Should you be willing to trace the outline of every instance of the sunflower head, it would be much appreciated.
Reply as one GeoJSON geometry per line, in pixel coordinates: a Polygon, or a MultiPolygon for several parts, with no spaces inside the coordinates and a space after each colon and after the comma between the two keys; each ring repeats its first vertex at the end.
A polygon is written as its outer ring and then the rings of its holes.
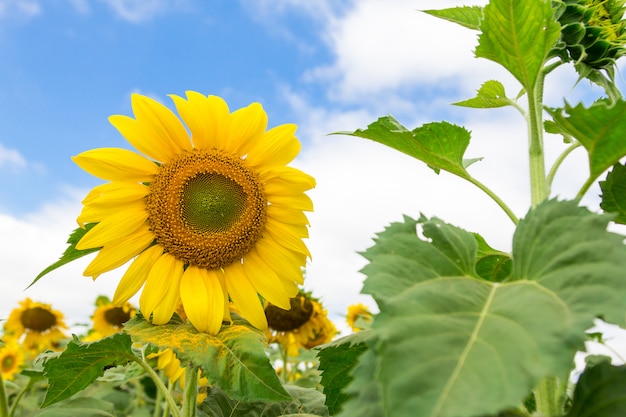
{"type": "Polygon", "coordinates": [[[95,277],[131,261],[115,292],[113,304],[122,305],[142,288],[139,303],[141,313],[155,324],[166,324],[181,303],[188,320],[200,331],[215,334],[229,317],[229,301],[233,303],[244,318],[259,329],[267,329],[267,321],[259,297],[287,310],[303,279],[302,270],[310,254],[302,239],[308,238],[308,221],[303,211],[312,211],[311,199],[304,193],[316,185],[312,177],[288,165],[298,154],[300,145],[295,136],[296,125],[287,124],[267,129],[267,116],[259,103],[231,112],[222,98],[187,91],[186,98],[171,96],[180,118],[165,106],[148,97],[132,94],[134,118],[118,115],[110,117],[110,121],[139,153],[124,149],[104,148],[84,152],[72,159],[84,170],[108,182],[94,188],[83,201],[84,207],[78,218],[79,224],[89,229],[77,244],[76,249],[99,249],[99,253],[85,271],[85,275],[95,277]]]}
{"type": "Polygon", "coordinates": [[[25,355],[23,350],[15,339],[8,339],[2,344],[0,344],[0,369],[3,380],[12,380],[15,374],[19,372],[24,363],[25,355]]]}
{"type": "Polygon", "coordinates": [[[120,306],[113,305],[108,299],[107,297],[99,297],[96,303],[96,310],[91,318],[93,323],[93,330],[100,338],[109,336],[122,330],[123,324],[136,315],[136,308],[127,302],[120,306]]]}
{"type": "Polygon", "coordinates": [[[357,303],[359,304],[349,305],[346,320],[347,323],[354,332],[359,331],[363,329],[359,323],[360,322],[372,322],[372,314],[368,307],[361,303],[357,303]]]}
{"type": "Polygon", "coordinates": [[[553,0],[552,3],[555,10],[555,16],[561,25],[561,44],[557,49],[556,53],[566,60],[570,58],[577,63],[596,70],[603,69],[612,72],[616,60],[625,54],[624,46],[626,41],[626,21],[622,20],[625,10],[624,6],[625,0],[553,0]]]}

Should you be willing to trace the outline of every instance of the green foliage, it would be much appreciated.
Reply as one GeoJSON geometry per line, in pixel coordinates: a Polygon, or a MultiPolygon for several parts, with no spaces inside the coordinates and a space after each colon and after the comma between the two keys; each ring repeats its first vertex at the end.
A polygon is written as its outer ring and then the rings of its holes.
{"type": "Polygon", "coordinates": [[[466,100],[454,103],[455,105],[474,108],[493,108],[502,107],[515,104],[513,100],[509,99],[506,95],[504,87],[499,81],[489,80],[484,83],[477,92],[477,96],[471,99],[466,100]]]}
{"type": "Polygon", "coordinates": [[[588,365],[577,383],[573,398],[573,403],[566,417],[621,417],[626,415],[626,366],[612,366],[609,362],[603,361],[594,365],[588,365]]]}
{"type": "Polygon", "coordinates": [[[626,166],[618,163],[613,168],[607,175],[606,180],[599,182],[602,192],[602,201],[600,205],[603,210],[608,213],[614,213],[617,215],[613,220],[617,223],[626,224],[626,166]]]}
{"type": "Polygon", "coordinates": [[[36,414],[36,417],[117,417],[113,404],[108,402],[93,398],[79,397],[81,398],[75,398],[50,407],[36,414]]]}
{"type": "Polygon", "coordinates": [[[76,245],[80,240],[96,223],[85,224],[85,228],[77,228],[71,233],[67,241],[70,246],[65,251],[59,260],[46,268],[41,272],[37,276],[27,288],[28,288],[34,284],[45,275],[54,270],[68,263],[78,259],[84,256],[99,250],[99,248],[80,250],[76,249],[76,245]]]}
{"type": "Polygon", "coordinates": [[[424,12],[433,16],[441,18],[461,25],[469,29],[478,30],[480,26],[480,22],[482,18],[482,8],[478,6],[460,6],[462,7],[457,7],[445,9],[425,10],[424,12]]]}
{"type": "Polygon", "coordinates": [[[125,334],[119,333],[92,343],[82,343],[76,339],[69,342],[65,350],[57,357],[48,359],[44,365],[44,374],[48,379],[50,385],[45,397],[42,407],[48,406],[63,400],[84,389],[104,374],[104,371],[108,368],[123,364],[136,359],[131,349],[131,338],[125,334]]]}
{"type": "Polygon", "coordinates": [[[275,371],[271,365],[265,351],[263,335],[256,330],[245,325],[235,324],[223,327],[216,336],[199,332],[189,323],[184,323],[175,316],[168,324],[154,326],[139,314],[125,324],[125,331],[129,333],[135,341],[152,344],[161,348],[171,348],[184,366],[200,367],[210,383],[220,388],[235,400],[244,402],[263,401],[284,401],[290,398],[281,384],[275,371]]]}

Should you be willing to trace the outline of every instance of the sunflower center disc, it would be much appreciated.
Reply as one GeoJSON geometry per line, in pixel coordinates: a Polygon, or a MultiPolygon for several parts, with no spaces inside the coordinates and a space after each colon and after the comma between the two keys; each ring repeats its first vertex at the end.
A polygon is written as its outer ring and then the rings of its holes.
{"type": "Polygon", "coordinates": [[[16,358],[13,356],[8,355],[4,357],[0,366],[0,368],[3,372],[7,372],[11,370],[15,364],[16,358]]]}
{"type": "Polygon", "coordinates": [[[254,245],[261,236],[265,226],[267,203],[258,175],[241,160],[218,150],[194,150],[181,155],[162,165],[150,186],[150,192],[146,198],[149,222],[158,242],[168,252],[185,263],[208,269],[222,268],[243,257],[254,245]]]}
{"type": "Polygon", "coordinates": [[[41,307],[33,307],[24,311],[21,316],[21,322],[24,328],[27,329],[39,332],[43,332],[52,328],[57,322],[56,316],[46,309],[41,307]]]}
{"type": "Polygon", "coordinates": [[[104,313],[104,317],[107,323],[113,326],[119,327],[121,328],[124,323],[130,319],[130,311],[126,311],[123,307],[113,307],[108,309],[104,313]]]}
{"type": "Polygon", "coordinates": [[[291,310],[285,310],[268,303],[265,309],[265,313],[267,318],[269,327],[277,331],[291,331],[297,329],[306,323],[311,317],[313,313],[313,303],[305,297],[300,296],[295,298],[290,299],[291,310]]]}

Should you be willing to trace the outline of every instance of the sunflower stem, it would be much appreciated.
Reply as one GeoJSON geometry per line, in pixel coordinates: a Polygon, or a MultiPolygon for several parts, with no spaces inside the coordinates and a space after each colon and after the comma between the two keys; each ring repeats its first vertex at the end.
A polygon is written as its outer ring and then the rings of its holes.
{"type": "Polygon", "coordinates": [[[155,384],[158,390],[160,391],[164,398],[171,411],[171,414],[175,417],[182,417],[182,416],[170,392],[161,379],[157,373],[145,362],[138,358],[133,359],[142,367],[151,378],[155,384]]]}
{"type": "Polygon", "coordinates": [[[198,390],[198,368],[191,366],[185,370],[185,386],[183,400],[183,417],[196,417],[196,406],[198,390]]]}
{"type": "Polygon", "coordinates": [[[8,402],[6,392],[4,385],[4,382],[2,378],[2,374],[0,372],[0,417],[9,417],[8,402]]]}
{"type": "Polygon", "coordinates": [[[283,367],[281,373],[281,378],[283,383],[287,383],[289,378],[288,375],[288,355],[287,348],[286,348],[281,344],[279,344],[279,349],[281,353],[281,357],[283,362],[283,367]]]}
{"type": "MultiPolygon", "coordinates": [[[[29,379],[28,383],[26,384],[18,394],[14,400],[9,413],[9,417],[13,417],[14,416],[17,409],[19,403],[21,399],[32,386],[33,384],[33,380],[29,379]]],[[[4,387],[4,384],[2,384],[2,387],[4,387]]]]}
{"type": "Polygon", "coordinates": [[[538,388],[535,393],[536,407],[536,413],[537,417],[558,417],[563,415],[562,398],[562,391],[557,377],[545,377],[540,383],[538,388]]]}
{"type": "Polygon", "coordinates": [[[531,207],[534,207],[548,198],[550,194],[550,190],[545,171],[545,163],[543,133],[543,94],[544,74],[539,74],[536,84],[527,91],[529,111],[528,110],[527,119],[529,139],[529,154],[531,197],[531,207]]]}

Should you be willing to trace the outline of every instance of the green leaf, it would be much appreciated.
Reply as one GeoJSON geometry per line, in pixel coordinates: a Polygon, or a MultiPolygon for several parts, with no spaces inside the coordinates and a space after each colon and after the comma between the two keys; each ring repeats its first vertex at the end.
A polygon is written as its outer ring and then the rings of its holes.
{"type": "Polygon", "coordinates": [[[381,386],[377,379],[377,373],[378,362],[373,349],[373,343],[368,343],[368,347],[359,358],[358,363],[352,373],[353,380],[346,389],[347,399],[337,417],[383,417],[387,416],[382,405],[382,397],[381,386]]]}
{"type": "Polygon", "coordinates": [[[585,370],[580,377],[575,389],[572,406],[566,417],[621,417],[626,415],[626,366],[613,366],[609,363],[604,362],[591,366],[587,366],[585,370]]]}
{"type": "Polygon", "coordinates": [[[284,417],[288,415],[325,417],[329,416],[328,410],[324,404],[324,395],[317,390],[312,388],[304,388],[292,385],[286,385],[285,389],[291,395],[292,399],[288,401],[276,402],[243,402],[232,399],[223,391],[216,387],[210,388],[205,399],[199,408],[211,417],[284,417]]]}
{"type": "Polygon", "coordinates": [[[91,228],[98,223],[85,224],[85,228],[76,228],[70,235],[67,242],[70,246],[65,251],[59,260],[46,268],[41,272],[37,276],[27,288],[29,288],[45,275],[54,270],[68,263],[94,252],[98,251],[101,248],[96,248],[81,250],[76,249],[76,245],[80,240],[91,228]]]}
{"type": "Polygon", "coordinates": [[[473,30],[479,30],[482,17],[482,8],[478,6],[462,6],[445,9],[425,10],[422,11],[433,16],[447,20],[451,22],[456,23],[473,30]]]}
{"type": "Polygon", "coordinates": [[[499,81],[489,80],[484,83],[477,92],[477,96],[473,98],[459,102],[453,103],[455,105],[473,108],[493,108],[502,107],[514,104],[512,100],[507,97],[504,87],[499,81]]]}
{"type": "Polygon", "coordinates": [[[532,209],[519,224],[514,236],[511,272],[500,282],[490,282],[478,276],[476,263],[494,250],[479,237],[436,219],[405,219],[404,223],[393,224],[376,238],[375,245],[363,254],[370,262],[363,270],[367,277],[362,291],[373,295],[381,310],[371,325],[378,342],[362,354],[346,393],[358,393],[343,405],[342,416],[356,416],[364,407],[358,402],[366,402],[368,410],[381,405],[388,416],[467,417],[479,415],[496,415],[506,409],[511,416],[542,378],[552,375],[568,376],[576,352],[584,347],[585,331],[597,316],[621,324],[626,310],[626,281],[622,278],[626,265],[626,250],[622,236],[607,232],[608,216],[594,214],[572,202],[549,200],[532,209]],[[370,400],[358,394],[369,389],[370,400]]]}
{"type": "Polygon", "coordinates": [[[161,348],[171,348],[182,363],[189,363],[201,367],[210,384],[216,385],[234,399],[240,401],[283,401],[291,399],[283,387],[265,352],[264,336],[259,332],[247,326],[238,324],[223,327],[216,336],[199,332],[190,323],[185,323],[175,317],[168,324],[155,326],[138,314],[124,325],[125,331],[129,333],[135,341],[152,344],[161,348]]]}
{"type": "Polygon", "coordinates": [[[622,157],[626,156],[626,107],[626,101],[620,100],[610,107],[606,100],[596,102],[586,109],[582,103],[573,108],[567,103],[564,109],[551,109],[551,113],[555,121],[563,131],[576,139],[584,146],[588,153],[590,174],[592,180],[598,177],[605,171],[618,162],[622,157]]]}
{"type": "Polygon", "coordinates": [[[498,282],[502,282],[511,275],[512,260],[510,255],[504,252],[496,250],[487,244],[483,237],[478,234],[474,234],[478,244],[478,248],[476,264],[476,272],[480,277],[489,281],[498,282]]]}
{"type": "Polygon", "coordinates": [[[131,340],[129,336],[123,333],[119,333],[92,343],[83,343],[76,339],[69,342],[65,349],[58,357],[48,359],[44,365],[44,375],[48,378],[49,384],[42,406],[45,407],[68,398],[93,383],[98,377],[102,376],[107,368],[123,364],[136,359],[131,349],[131,340]]]}
{"type": "Polygon", "coordinates": [[[352,396],[344,391],[346,387],[352,379],[351,371],[355,366],[362,353],[369,347],[363,337],[365,335],[372,334],[368,331],[362,331],[338,340],[331,344],[327,345],[318,351],[319,368],[322,372],[321,377],[321,384],[324,388],[324,393],[326,397],[325,403],[331,415],[336,415],[341,409],[343,403],[352,396]]]}
{"type": "Polygon", "coordinates": [[[94,398],[86,398],[82,397],[69,400],[46,409],[36,414],[35,417],[69,417],[73,416],[80,417],[117,417],[113,404],[94,398]]]}
{"type": "Polygon", "coordinates": [[[613,220],[617,223],[626,224],[626,165],[623,165],[619,164],[614,165],[613,170],[608,173],[605,181],[600,181],[599,185],[600,185],[602,192],[602,201],[599,206],[607,213],[615,213],[616,216],[613,220]]]}
{"type": "Polygon", "coordinates": [[[466,179],[471,178],[465,168],[463,156],[470,140],[470,133],[462,127],[445,122],[429,123],[410,131],[391,116],[380,117],[376,122],[371,124],[364,130],[359,129],[354,132],[340,132],[338,133],[369,139],[388,146],[424,162],[437,173],[442,169],[466,179]]]}
{"type": "Polygon", "coordinates": [[[560,26],[554,18],[554,12],[549,0],[492,0],[484,9],[484,17],[480,25],[481,33],[478,46],[475,52],[476,56],[491,60],[505,67],[522,85],[527,92],[533,90],[550,51],[560,37],[560,26]]]}

